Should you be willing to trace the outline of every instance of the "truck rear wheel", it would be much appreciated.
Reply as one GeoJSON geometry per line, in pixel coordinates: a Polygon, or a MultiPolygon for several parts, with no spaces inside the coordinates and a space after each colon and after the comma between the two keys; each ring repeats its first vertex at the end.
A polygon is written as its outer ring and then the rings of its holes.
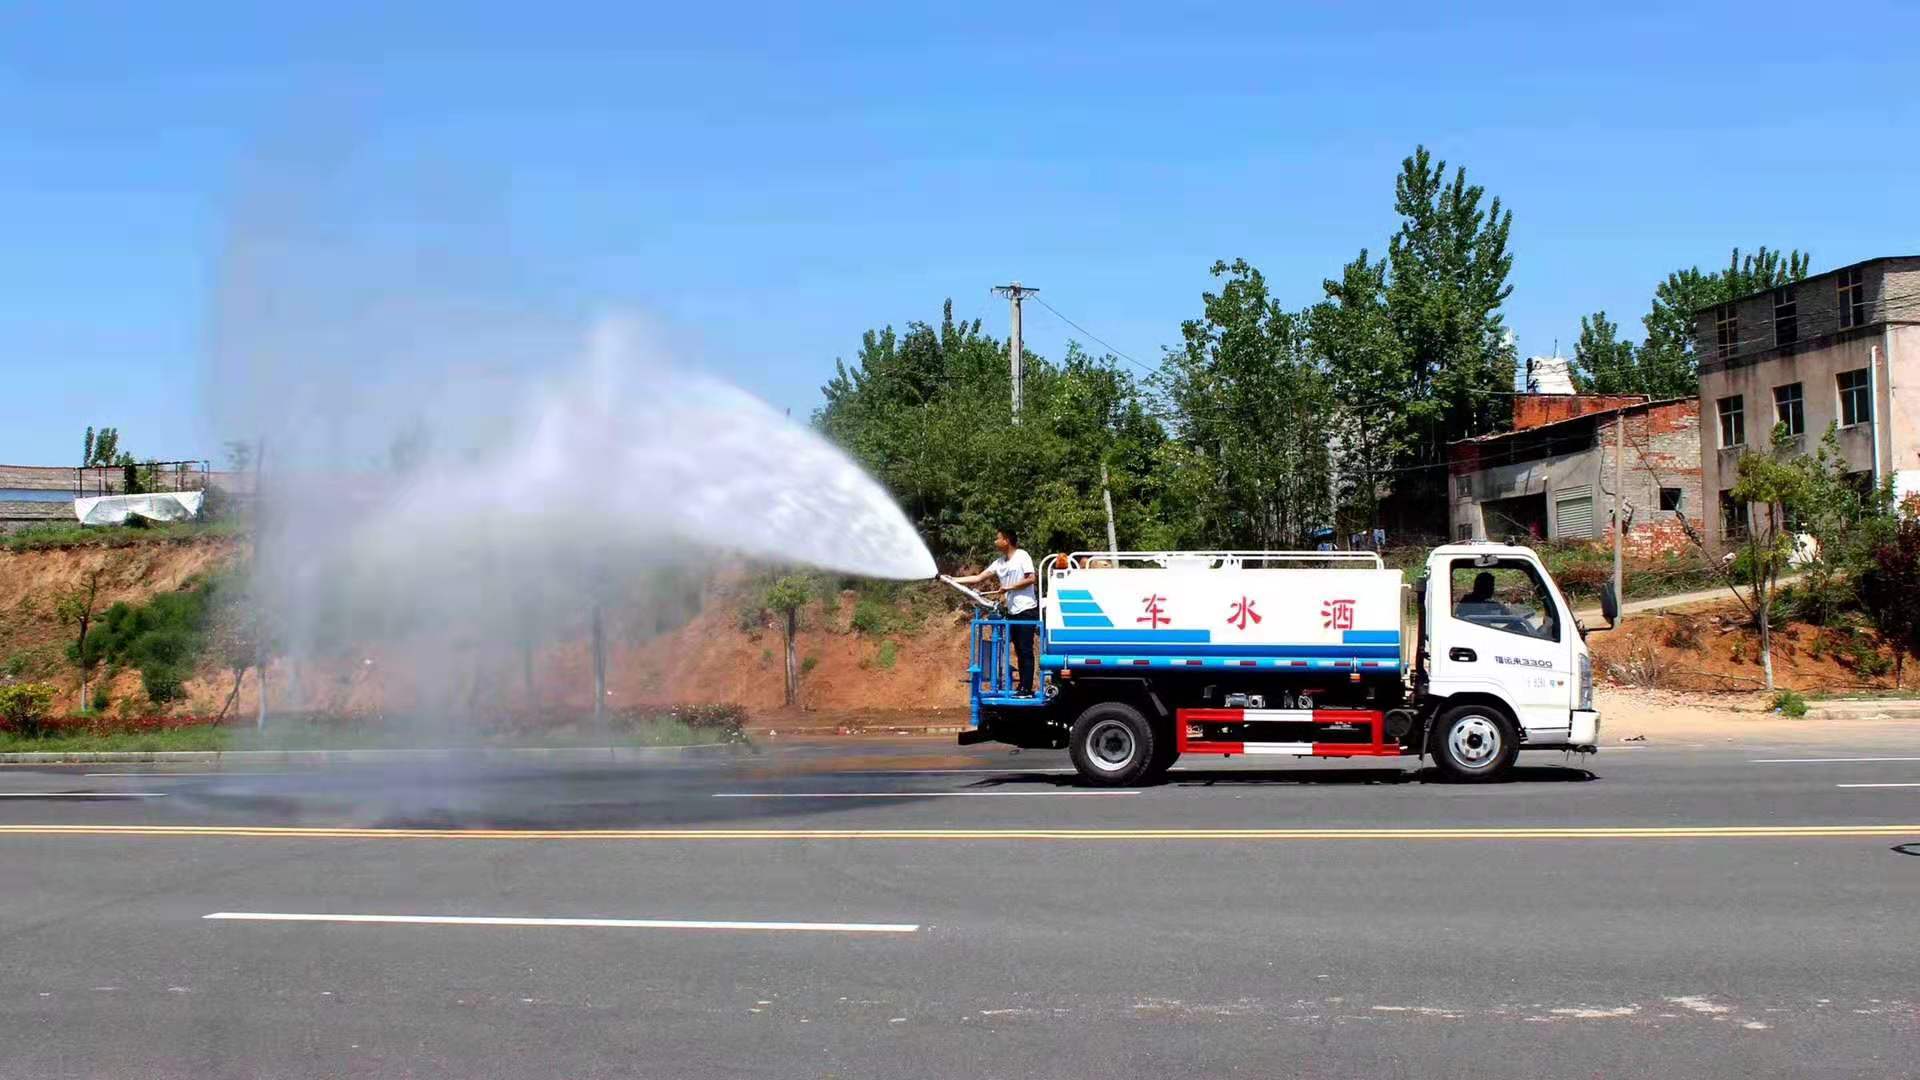
{"type": "Polygon", "coordinates": [[[1155,732],[1143,714],[1131,706],[1117,702],[1105,702],[1091,706],[1081,713],[1073,726],[1069,746],[1071,760],[1082,778],[1096,785],[1117,787],[1138,783],[1149,773],[1156,759],[1155,732]]]}
{"type": "Polygon", "coordinates": [[[1486,782],[1503,777],[1517,755],[1519,744],[1512,722],[1498,709],[1482,704],[1466,704],[1444,711],[1436,721],[1429,740],[1429,748],[1435,763],[1449,780],[1460,782],[1486,782]]]}

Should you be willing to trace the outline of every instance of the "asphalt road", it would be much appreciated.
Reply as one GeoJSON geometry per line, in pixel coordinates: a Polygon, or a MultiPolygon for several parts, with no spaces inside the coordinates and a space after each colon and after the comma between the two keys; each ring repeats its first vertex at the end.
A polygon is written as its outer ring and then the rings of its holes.
{"type": "Polygon", "coordinates": [[[671,767],[363,769],[211,776],[140,767],[0,768],[0,1077],[1205,1077],[1920,1076],[1920,856],[1920,738],[1904,731],[1870,742],[1611,747],[1590,760],[1535,756],[1513,784],[1447,786],[1414,769],[1310,762],[1276,768],[1184,762],[1165,785],[1105,795],[1075,785],[1062,756],[918,742],[778,750],[750,759],[671,767]]]}

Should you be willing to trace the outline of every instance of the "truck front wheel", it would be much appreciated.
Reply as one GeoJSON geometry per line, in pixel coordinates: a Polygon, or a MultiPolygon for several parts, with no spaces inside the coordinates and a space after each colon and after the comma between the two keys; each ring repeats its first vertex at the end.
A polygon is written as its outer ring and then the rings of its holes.
{"type": "Polygon", "coordinates": [[[1485,782],[1499,778],[1508,770],[1518,753],[1518,740],[1512,723],[1499,709],[1479,704],[1466,704],[1447,710],[1436,720],[1429,743],[1429,749],[1436,764],[1448,779],[1458,782],[1485,782]]]}
{"type": "Polygon", "coordinates": [[[1155,763],[1155,733],[1143,714],[1131,706],[1117,702],[1094,704],[1082,712],[1074,724],[1069,746],[1071,760],[1081,777],[1095,785],[1119,787],[1137,783],[1145,777],[1155,763]]]}

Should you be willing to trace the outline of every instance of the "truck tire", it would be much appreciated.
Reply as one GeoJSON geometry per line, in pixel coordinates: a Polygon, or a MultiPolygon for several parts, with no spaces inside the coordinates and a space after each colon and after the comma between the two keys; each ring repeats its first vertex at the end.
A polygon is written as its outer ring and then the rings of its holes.
{"type": "Polygon", "coordinates": [[[1070,757],[1081,778],[1095,785],[1117,787],[1138,783],[1149,774],[1156,757],[1156,740],[1152,726],[1141,712],[1129,705],[1117,702],[1103,702],[1087,707],[1075,721],[1069,743],[1070,757]]]}
{"type": "Polygon", "coordinates": [[[1481,704],[1464,704],[1445,711],[1436,719],[1429,742],[1429,749],[1435,763],[1449,781],[1468,783],[1487,782],[1503,777],[1517,756],[1519,744],[1513,723],[1499,708],[1481,704]]]}

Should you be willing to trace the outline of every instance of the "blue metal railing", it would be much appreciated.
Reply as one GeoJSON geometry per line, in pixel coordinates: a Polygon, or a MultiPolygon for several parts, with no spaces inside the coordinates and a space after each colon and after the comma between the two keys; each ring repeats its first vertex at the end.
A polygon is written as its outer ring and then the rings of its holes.
{"type": "Polygon", "coordinates": [[[1040,684],[1039,654],[1044,652],[1046,636],[1044,625],[1036,620],[1009,619],[998,615],[976,614],[971,621],[969,644],[970,723],[975,729],[980,726],[982,705],[1022,707],[1043,705],[1047,700],[1040,684]],[[1036,692],[1030,695],[1018,694],[1011,633],[1016,626],[1030,629],[1034,634],[1036,692]]]}

